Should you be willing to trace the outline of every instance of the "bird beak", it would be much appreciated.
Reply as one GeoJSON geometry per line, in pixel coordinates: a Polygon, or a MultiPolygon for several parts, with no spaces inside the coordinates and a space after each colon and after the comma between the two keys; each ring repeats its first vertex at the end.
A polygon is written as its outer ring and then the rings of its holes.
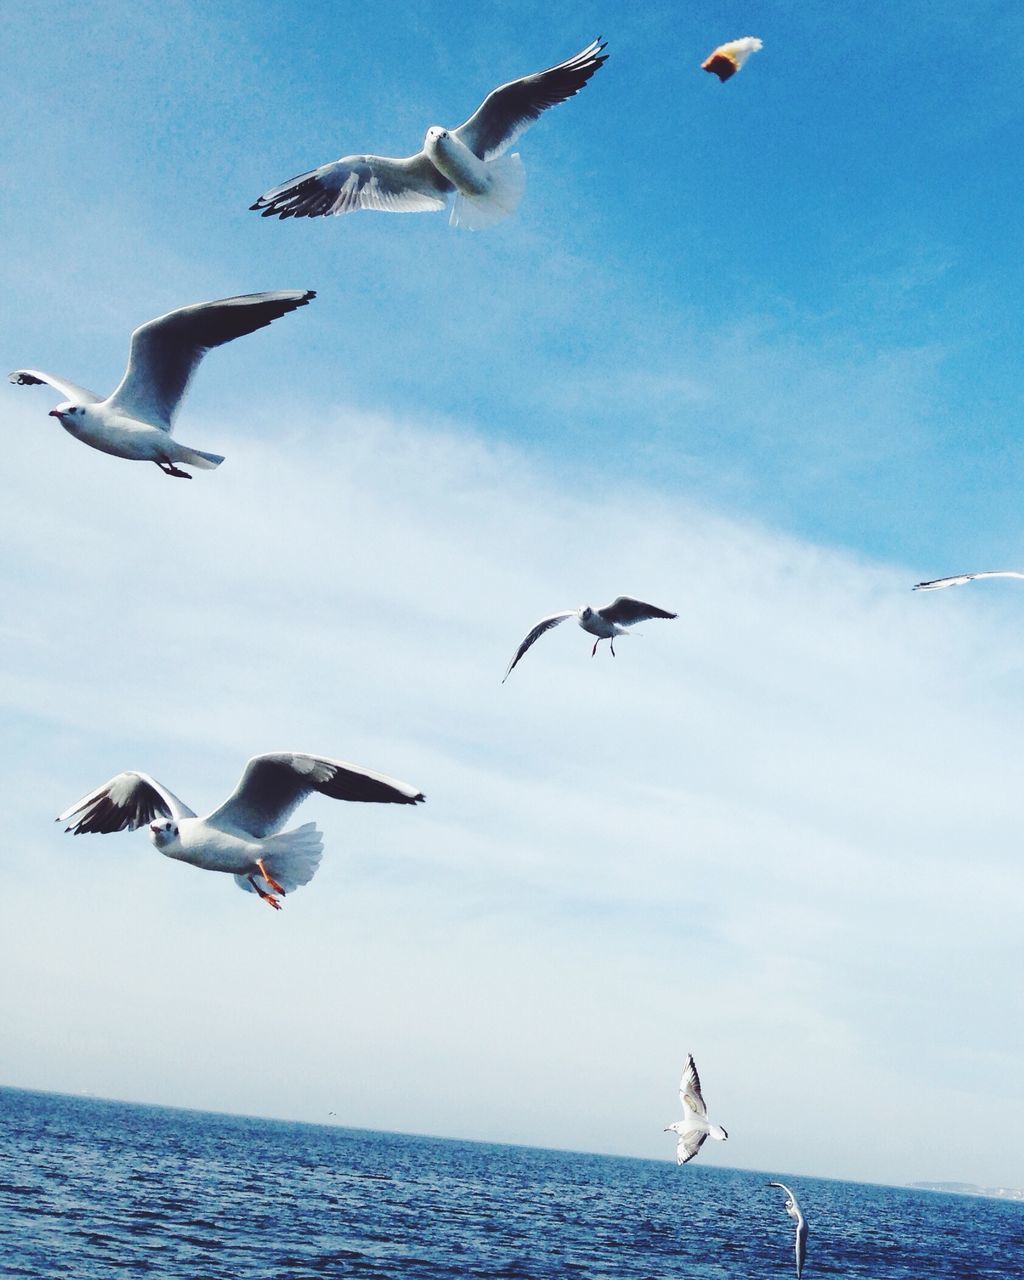
{"type": "Polygon", "coordinates": [[[54,417],[59,419],[63,416],[58,410],[54,409],[49,412],[48,416],[54,417]]]}

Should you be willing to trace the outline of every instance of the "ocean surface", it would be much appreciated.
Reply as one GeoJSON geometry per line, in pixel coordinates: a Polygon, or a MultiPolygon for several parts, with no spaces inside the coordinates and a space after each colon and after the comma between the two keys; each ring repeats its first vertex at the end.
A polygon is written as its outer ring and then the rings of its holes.
{"type": "MultiPolygon", "coordinates": [[[[85,1280],[142,1275],[162,1280],[238,1280],[245,1277],[302,1280],[332,1276],[381,1277],[628,1278],[793,1277],[792,1225],[782,1210],[782,1192],[764,1187],[767,1175],[691,1165],[442,1140],[141,1106],[0,1088],[0,1276],[85,1280]]],[[[1024,1276],[1024,1204],[798,1177],[776,1171],[797,1193],[810,1225],[806,1277],[825,1275],[882,1280],[1024,1276]]]]}

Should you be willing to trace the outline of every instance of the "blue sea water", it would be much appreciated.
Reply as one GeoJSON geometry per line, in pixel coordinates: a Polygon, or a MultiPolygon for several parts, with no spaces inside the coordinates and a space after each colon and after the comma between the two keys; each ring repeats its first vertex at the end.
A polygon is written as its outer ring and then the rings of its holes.
{"type": "MultiPolygon", "coordinates": [[[[794,1275],[791,1225],[765,1175],[701,1166],[462,1142],[218,1115],[4,1089],[0,1091],[0,1276],[96,1280],[140,1274],[164,1280],[311,1280],[326,1277],[476,1277],[644,1280],[667,1277],[782,1277],[794,1275]]],[[[783,1175],[800,1197],[810,1228],[806,1276],[868,1277],[880,1280],[1024,1276],[1024,1204],[783,1175]]]]}

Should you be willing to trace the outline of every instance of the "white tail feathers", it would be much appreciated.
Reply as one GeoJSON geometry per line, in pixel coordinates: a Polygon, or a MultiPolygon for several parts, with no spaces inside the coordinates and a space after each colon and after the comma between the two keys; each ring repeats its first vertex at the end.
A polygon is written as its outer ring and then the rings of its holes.
{"type": "MultiPolygon", "coordinates": [[[[311,881],[318,868],[322,857],[322,836],[314,823],[308,823],[292,831],[266,838],[261,842],[264,850],[262,861],[268,872],[287,894],[311,881]]],[[[247,876],[235,874],[234,878],[239,887],[248,892],[256,891],[247,876]]],[[[265,892],[271,891],[260,875],[255,878],[265,892]]]]}
{"type": "Polygon", "coordinates": [[[223,456],[193,449],[187,446],[179,446],[175,452],[175,460],[200,469],[213,469],[219,466],[224,460],[223,456]]]}
{"type": "Polygon", "coordinates": [[[481,195],[456,194],[450,217],[450,226],[472,230],[480,229],[494,224],[513,213],[520,202],[525,189],[525,170],[519,153],[513,153],[488,162],[485,167],[490,180],[489,190],[481,195]]]}

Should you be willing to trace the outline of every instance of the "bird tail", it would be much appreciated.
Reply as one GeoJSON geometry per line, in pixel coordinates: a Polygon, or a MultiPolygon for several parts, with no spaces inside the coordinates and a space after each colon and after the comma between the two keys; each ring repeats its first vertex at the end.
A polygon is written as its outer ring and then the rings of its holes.
{"type": "Polygon", "coordinates": [[[189,448],[191,447],[179,445],[175,452],[175,461],[190,465],[200,469],[216,469],[224,460],[224,456],[189,448]]]}
{"type": "Polygon", "coordinates": [[[722,1141],[727,1140],[728,1136],[727,1132],[722,1127],[715,1124],[711,1124],[708,1130],[708,1135],[711,1139],[722,1141]]]}
{"type": "Polygon", "coordinates": [[[488,190],[478,195],[457,193],[450,216],[450,226],[477,230],[494,224],[513,213],[521,200],[525,187],[525,170],[519,153],[513,153],[490,161],[485,166],[490,182],[488,190]]]}
{"type": "MultiPolygon", "coordinates": [[[[308,883],[316,873],[322,857],[322,836],[314,823],[308,823],[292,831],[266,838],[261,841],[263,849],[262,861],[271,877],[288,893],[308,883]]],[[[256,892],[245,875],[235,875],[235,880],[239,887],[248,892],[256,892]]],[[[270,886],[263,884],[265,891],[270,892],[270,886]]],[[[257,875],[256,881],[263,879],[257,875]]]]}

